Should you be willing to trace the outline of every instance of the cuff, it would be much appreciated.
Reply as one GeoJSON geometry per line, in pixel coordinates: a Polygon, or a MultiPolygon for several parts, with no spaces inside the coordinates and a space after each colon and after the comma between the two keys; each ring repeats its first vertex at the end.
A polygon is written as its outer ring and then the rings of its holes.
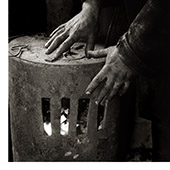
{"type": "Polygon", "coordinates": [[[155,72],[144,63],[142,61],[136,54],[134,48],[133,50],[128,42],[127,33],[125,33],[119,40],[116,46],[117,46],[119,54],[120,54],[119,56],[121,60],[127,67],[133,71],[134,71],[141,75],[148,77],[153,77],[155,74],[155,72]]]}

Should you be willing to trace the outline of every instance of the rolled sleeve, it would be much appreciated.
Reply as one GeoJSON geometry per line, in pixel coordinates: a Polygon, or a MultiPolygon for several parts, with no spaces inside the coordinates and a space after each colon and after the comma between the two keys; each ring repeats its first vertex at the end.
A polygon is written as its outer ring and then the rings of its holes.
{"type": "Polygon", "coordinates": [[[128,30],[118,41],[117,46],[122,62],[126,65],[131,69],[145,76],[150,77],[154,77],[170,66],[170,46],[169,48],[170,40],[170,6],[168,1],[154,0],[148,0],[147,2],[130,26],[128,30]]]}
{"type": "Polygon", "coordinates": [[[127,66],[133,71],[137,73],[142,75],[151,77],[155,75],[156,73],[157,72],[153,70],[149,67],[143,62],[140,59],[135,53],[135,50],[133,50],[128,42],[127,35],[127,33],[125,33],[119,40],[117,44],[117,47],[119,52],[119,56],[122,62],[127,66]]]}

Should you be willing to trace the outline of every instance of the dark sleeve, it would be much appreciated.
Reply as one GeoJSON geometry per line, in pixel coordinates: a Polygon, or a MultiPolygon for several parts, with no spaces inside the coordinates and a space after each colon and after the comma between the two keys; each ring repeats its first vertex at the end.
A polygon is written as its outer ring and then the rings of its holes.
{"type": "Polygon", "coordinates": [[[164,70],[164,68],[168,67],[170,62],[170,9],[169,0],[148,0],[133,22],[130,26],[128,31],[122,36],[118,42],[117,47],[119,51],[120,58],[124,63],[126,65],[133,70],[145,76],[156,76],[159,72],[164,70]]]}

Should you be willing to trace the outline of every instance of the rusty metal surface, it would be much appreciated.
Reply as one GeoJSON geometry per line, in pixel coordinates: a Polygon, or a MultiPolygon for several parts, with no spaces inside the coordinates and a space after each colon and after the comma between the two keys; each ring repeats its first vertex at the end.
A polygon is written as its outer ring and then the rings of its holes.
{"type": "MultiPolygon", "coordinates": [[[[45,56],[43,44],[45,44],[45,39],[41,37],[21,37],[14,40],[9,44],[9,48],[14,45],[27,43],[30,50],[23,52],[20,58],[14,57],[9,57],[9,84],[11,124],[11,129],[13,149],[14,161],[115,161],[117,152],[118,120],[118,115],[120,111],[119,97],[114,99],[105,109],[105,116],[104,120],[105,128],[98,131],[96,126],[97,112],[97,108],[92,95],[90,99],[90,106],[87,119],[88,125],[87,134],[80,136],[82,137],[76,136],[76,124],[78,105],[78,100],[84,98],[88,98],[90,97],[85,95],[85,90],[92,79],[98,72],[104,64],[104,59],[84,59],[78,60],[66,59],[62,59],[53,63],[47,63],[43,60],[45,56]],[[70,115],[69,134],[65,136],[60,135],[61,100],[63,97],[70,98],[70,115]],[[43,98],[50,98],[51,121],[52,127],[52,136],[44,135],[43,122],[41,100],[43,98]]],[[[94,93],[99,93],[97,89],[94,93]]]]}
{"type": "MultiPolygon", "coordinates": [[[[85,46],[84,43],[75,43],[71,49],[72,53],[71,55],[65,55],[68,53],[64,53],[63,57],[61,59],[50,63],[45,61],[44,58],[45,60],[48,56],[52,57],[55,55],[55,51],[52,53],[48,55],[45,54],[46,49],[45,46],[44,46],[48,39],[47,37],[42,36],[38,36],[34,35],[36,36],[28,36],[20,37],[10,42],[9,47],[9,55],[12,55],[10,54],[15,53],[15,51],[11,51],[17,46],[22,46],[26,45],[27,46],[27,50],[26,48],[23,53],[20,57],[22,60],[39,64],[45,64],[49,66],[56,65],[85,65],[97,63],[102,63],[106,60],[104,58],[94,59],[90,59],[85,58],[84,50],[85,46]]],[[[100,49],[104,47],[103,46],[98,44],[97,46],[96,44],[96,49],[100,49]]]]}

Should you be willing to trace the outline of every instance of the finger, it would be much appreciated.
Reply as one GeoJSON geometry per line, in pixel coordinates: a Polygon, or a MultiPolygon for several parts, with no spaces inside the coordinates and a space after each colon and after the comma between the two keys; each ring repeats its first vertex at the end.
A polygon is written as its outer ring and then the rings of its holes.
{"type": "Polygon", "coordinates": [[[63,28],[59,30],[48,40],[48,41],[45,45],[46,48],[48,48],[53,41],[54,41],[54,39],[62,33],[63,33],[65,29],[63,28]]]}
{"type": "Polygon", "coordinates": [[[88,56],[94,58],[98,58],[107,56],[108,50],[106,49],[100,49],[102,50],[88,51],[88,56]]]}
{"type": "Polygon", "coordinates": [[[108,79],[105,84],[100,93],[96,101],[94,102],[97,104],[99,104],[106,96],[110,90],[113,84],[113,82],[108,79]]]}
{"type": "Polygon", "coordinates": [[[124,85],[119,93],[120,97],[121,96],[126,92],[130,85],[130,81],[128,81],[124,83],[124,85]]]}
{"type": "Polygon", "coordinates": [[[50,61],[50,62],[55,60],[59,58],[60,58],[63,53],[64,52],[68,50],[74,43],[76,40],[77,39],[75,39],[71,36],[67,38],[59,47],[56,52],[56,56],[52,56],[47,58],[47,59],[44,60],[46,61],[50,61]]]}
{"type": "Polygon", "coordinates": [[[105,96],[100,103],[100,105],[104,106],[107,98],[107,96],[105,96]]]}
{"type": "Polygon", "coordinates": [[[115,82],[113,88],[110,93],[110,94],[107,98],[106,100],[110,101],[114,96],[115,95],[117,94],[119,90],[122,85],[122,83],[115,82]]]}
{"type": "Polygon", "coordinates": [[[90,50],[94,50],[95,44],[95,39],[94,35],[91,35],[88,40],[86,46],[85,50],[85,54],[87,58],[90,58],[87,52],[90,50]]]}
{"type": "Polygon", "coordinates": [[[100,71],[93,79],[89,85],[86,90],[86,94],[88,95],[92,93],[95,89],[105,78],[105,67],[103,67],[100,71]]]}
{"type": "Polygon", "coordinates": [[[61,25],[54,30],[50,35],[51,38],[56,32],[65,27],[65,24],[63,24],[61,25]]]}
{"type": "Polygon", "coordinates": [[[50,45],[46,51],[46,54],[49,54],[55,50],[67,37],[67,33],[65,32],[63,32],[63,33],[56,37],[50,45]]]}

